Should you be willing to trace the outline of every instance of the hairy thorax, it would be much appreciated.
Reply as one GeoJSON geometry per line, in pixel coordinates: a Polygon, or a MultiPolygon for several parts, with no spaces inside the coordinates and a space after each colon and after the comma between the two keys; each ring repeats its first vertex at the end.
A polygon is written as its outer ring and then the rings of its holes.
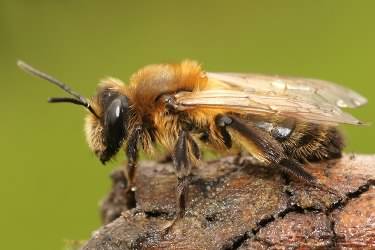
{"type": "MultiPolygon", "coordinates": [[[[149,140],[156,140],[168,150],[172,150],[177,138],[183,122],[180,114],[174,113],[166,107],[162,99],[163,96],[175,94],[182,91],[193,92],[205,88],[207,81],[205,75],[202,71],[200,65],[193,61],[187,60],[179,64],[169,64],[151,65],[141,69],[131,77],[129,86],[126,91],[132,104],[132,108],[135,112],[134,123],[142,123],[145,128],[145,132],[149,140]]],[[[152,143],[146,141],[142,144],[149,145],[152,143]]]]}

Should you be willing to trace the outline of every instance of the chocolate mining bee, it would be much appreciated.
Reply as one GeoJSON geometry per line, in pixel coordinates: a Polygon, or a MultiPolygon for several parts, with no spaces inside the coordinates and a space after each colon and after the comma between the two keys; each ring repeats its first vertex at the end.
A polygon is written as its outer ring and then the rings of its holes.
{"type": "Polygon", "coordinates": [[[342,137],[336,127],[340,124],[358,125],[362,123],[349,114],[342,111],[341,108],[356,108],[368,102],[365,98],[351,90],[327,81],[301,78],[271,76],[256,74],[224,73],[206,73],[196,61],[186,60],[176,64],[162,64],[146,66],[131,76],[129,83],[126,85],[118,79],[110,78],[103,80],[99,85],[95,96],[87,99],[73,91],[65,84],[44,73],[37,70],[19,60],[18,66],[30,73],[45,79],[60,87],[73,97],[64,97],[50,98],[49,102],[56,103],[65,102],[84,106],[89,112],[86,117],[85,128],[88,145],[104,165],[123,147],[127,158],[126,172],[130,188],[134,185],[133,180],[139,149],[150,153],[154,145],[161,144],[171,155],[174,163],[177,180],[177,219],[184,215],[187,201],[190,169],[200,161],[200,146],[207,146],[219,151],[227,151],[233,148],[239,148],[249,153],[260,162],[268,166],[274,166],[290,175],[310,184],[317,183],[316,179],[303,168],[303,163],[340,157],[344,145],[342,137]]]}

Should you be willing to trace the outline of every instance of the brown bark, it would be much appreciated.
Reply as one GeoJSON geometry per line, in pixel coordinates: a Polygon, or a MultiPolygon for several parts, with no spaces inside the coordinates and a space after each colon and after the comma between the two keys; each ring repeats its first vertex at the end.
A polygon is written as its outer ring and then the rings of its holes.
{"type": "Polygon", "coordinates": [[[320,180],[320,182],[336,190],[339,195],[334,195],[288,178],[274,169],[257,166],[253,164],[238,164],[234,157],[228,157],[206,163],[193,170],[188,208],[185,217],[177,222],[167,234],[161,229],[173,219],[175,208],[175,188],[176,180],[171,163],[142,162],[139,164],[135,178],[136,186],[136,208],[127,209],[132,206],[125,194],[126,182],[121,171],[117,171],[112,175],[114,183],[112,191],[103,203],[102,208],[103,221],[108,224],[99,229],[86,244],[83,249],[209,249],[328,249],[354,248],[359,249],[375,249],[375,156],[355,155],[345,155],[342,159],[323,162],[305,166],[307,170],[320,180]]]}

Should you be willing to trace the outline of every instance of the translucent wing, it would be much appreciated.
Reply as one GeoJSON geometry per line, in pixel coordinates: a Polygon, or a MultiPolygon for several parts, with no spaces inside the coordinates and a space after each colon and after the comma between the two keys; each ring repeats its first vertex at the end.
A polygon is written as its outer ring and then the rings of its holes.
{"type": "Polygon", "coordinates": [[[228,73],[207,73],[208,78],[218,80],[227,84],[233,88],[253,92],[272,92],[276,94],[282,94],[286,93],[289,95],[295,95],[326,102],[341,108],[354,108],[363,105],[367,103],[367,99],[352,90],[331,82],[315,79],[292,77],[271,76],[258,74],[228,73]]]}
{"type": "Polygon", "coordinates": [[[209,80],[220,81],[220,88],[215,88],[194,92],[184,92],[176,95],[177,102],[183,109],[204,108],[223,109],[228,111],[262,115],[270,115],[291,117],[315,123],[340,124],[338,123],[357,124],[362,124],[359,120],[341,110],[342,107],[350,107],[352,108],[363,105],[367,100],[353,91],[329,82],[318,80],[283,77],[274,77],[262,75],[248,74],[224,73],[207,73],[209,80]]]}

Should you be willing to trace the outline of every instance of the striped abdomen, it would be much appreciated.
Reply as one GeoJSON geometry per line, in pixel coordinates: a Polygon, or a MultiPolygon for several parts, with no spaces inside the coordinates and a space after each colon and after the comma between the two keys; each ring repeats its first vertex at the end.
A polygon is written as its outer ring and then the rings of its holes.
{"type": "Polygon", "coordinates": [[[256,122],[256,126],[270,133],[282,146],[284,148],[285,154],[301,162],[308,161],[315,161],[325,159],[331,159],[340,157],[343,146],[344,146],[343,139],[340,133],[335,127],[309,123],[298,122],[292,119],[286,119],[286,120],[274,122],[268,122],[260,121],[256,122]]]}

